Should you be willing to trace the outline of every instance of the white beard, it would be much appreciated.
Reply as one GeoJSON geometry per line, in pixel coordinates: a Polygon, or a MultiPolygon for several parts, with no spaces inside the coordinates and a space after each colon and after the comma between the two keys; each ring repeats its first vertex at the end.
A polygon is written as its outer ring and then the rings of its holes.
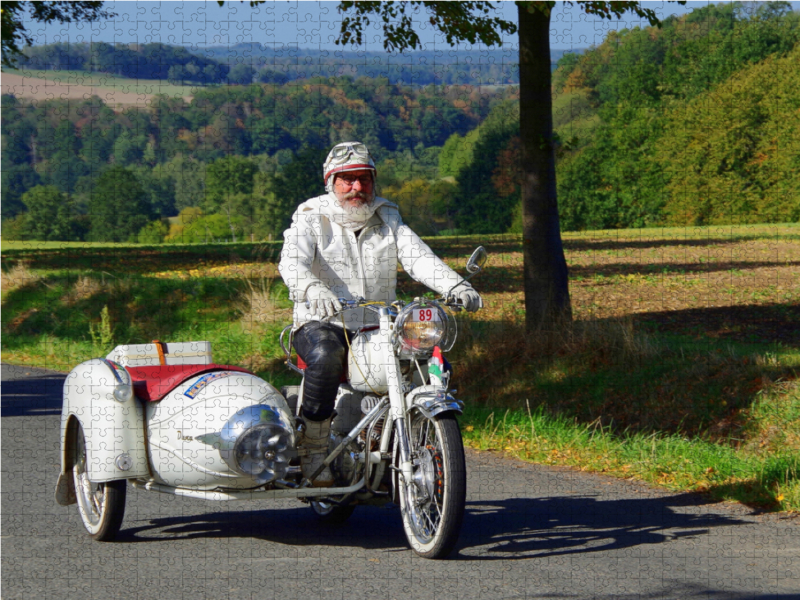
{"type": "Polygon", "coordinates": [[[368,220],[372,217],[377,207],[375,206],[374,197],[369,203],[356,206],[342,207],[337,197],[332,192],[327,195],[332,200],[323,209],[324,213],[328,216],[331,221],[347,229],[355,231],[363,228],[368,220]]]}

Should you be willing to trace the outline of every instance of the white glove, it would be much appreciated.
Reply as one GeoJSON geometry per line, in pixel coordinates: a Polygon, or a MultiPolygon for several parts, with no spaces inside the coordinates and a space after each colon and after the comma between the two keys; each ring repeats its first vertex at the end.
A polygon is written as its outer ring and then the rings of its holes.
{"type": "Polygon", "coordinates": [[[476,312],[478,309],[483,308],[483,304],[481,296],[472,287],[466,287],[459,292],[458,292],[457,296],[468,312],[476,312]]]}
{"type": "Polygon", "coordinates": [[[313,317],[320,319],[333,316],[343,308],[335,294],[328,288],[321,284],[317,284],[309,287],[306,291],[307,305],[313,317]]]}

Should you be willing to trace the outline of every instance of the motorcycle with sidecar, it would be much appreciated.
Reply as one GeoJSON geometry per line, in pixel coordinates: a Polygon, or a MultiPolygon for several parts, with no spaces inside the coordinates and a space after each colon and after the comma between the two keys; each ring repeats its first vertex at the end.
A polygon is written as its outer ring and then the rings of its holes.
{"type": "MultiPolygon", "coordinates": [[[[450,372],[442,353],[451,349],[457,337],[457,323],[450,312],[462,309],[450,293],[438,300],[417,298],[410,302],[373,302],[358,298],[341,300],[344,310],[363,308],[377,314],[377,325],[359,329],[348,337],[347,376],[339,387],[325,465],[305,478],[299,465],[303,453],[302,384],[278,389],[244,368],[214,364],[209,342],[160,343],[118,346],[106,357],[88,360],[75,367],[65,380],[61,424],[61,469],[54,494],[59,505],[76,505],[89,536],[100,541],[113,541],[122,524],[128,487],[214,501],[296,498],[309,504],[320,520],[344,522],[358,505],[393,502],[400,507],[403,527],[412,550],[424,558],[443,558],[453,549],[460,532],[466,497],[466,465],[457,417],[464,407],[449,388],[450,372]],[[335,476],[333,487],[313,487],[313,481],[327,466],[335,476]]],[[[302,365],[292,362],[292,325],[283,330],[280,341],[289,367],[302,374],[302,365]]],[[[467,261],[468,278],[482,270],[488,255],[480,246],[467,261]]]]}

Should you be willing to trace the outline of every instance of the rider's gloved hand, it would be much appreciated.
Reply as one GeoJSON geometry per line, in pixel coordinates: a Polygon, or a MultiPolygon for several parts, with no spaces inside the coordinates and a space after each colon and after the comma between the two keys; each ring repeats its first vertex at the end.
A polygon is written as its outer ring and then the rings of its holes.
{"type": "Polygon", "coordinates": [[[315,318],[322,319],[332,316],[341,310],[342,306],[335,294],[325,286],[320,284],[316,284],[309,287],[306,292],[306,296],[310,312],[315,318]]]}
{"type": "Polygon", "coordinates": [[[457,294],[458,298],[464,306],[467,311],[474,312],[484,307],[481,296],[472,287],[466,287],[457,294]]]}

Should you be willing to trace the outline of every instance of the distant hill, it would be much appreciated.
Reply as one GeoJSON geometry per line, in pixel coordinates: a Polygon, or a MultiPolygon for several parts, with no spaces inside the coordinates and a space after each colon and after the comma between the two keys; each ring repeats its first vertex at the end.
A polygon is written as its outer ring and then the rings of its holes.
{"type": "MultiPolygon", "coordinates": [[[[385,52],[307,49],[284,45],[270,46],[257,43],[242,43],[236,45],[211,47],[198,53],[201,57],[231,66],[244,61],[257,72],[273,72],[281,74],[288,80],[318,76],[386,77],[393,83],[425,85],[432,84],[497,85],[519,83],[518,62],[518,50],[510,46],[501,48],[478,50],[456,50],[445,47],[434,50],[411,51],[403,54],[389,54],[385,52]]],[[[569,51],[565,50],[552,50],[551,55],[553,71],[561,57],[569,51]]],[[[570,52],[581,54],[586,49],[577,49],[570,52]]]]}
{"type": "MultiPolygon", "coordinates": [[[[93,43],[58,43],[28,48],[18,62],[19,69],[87,71],[112,74],[123,78],[168,81],[175,84],[203,85],[229,83],[241,84],[256,83],[280,84],[299,79],[340,76],[386,78],[391,84],[418,85],[438,84],[451,85],[506,85],[519,83],[518,51],[512,47],[484,50],[461,50],[443,49],[415,51],[402,54],[389,54],[385,52],[304,49],[293,46],[267,46],[257,43],[243,43],[200,50],[158,43],[144,44],[111,44],[97,42],[93,43]]],[[[554,50],[552,54],[553,70],[567,50],[554,50]]]]}

